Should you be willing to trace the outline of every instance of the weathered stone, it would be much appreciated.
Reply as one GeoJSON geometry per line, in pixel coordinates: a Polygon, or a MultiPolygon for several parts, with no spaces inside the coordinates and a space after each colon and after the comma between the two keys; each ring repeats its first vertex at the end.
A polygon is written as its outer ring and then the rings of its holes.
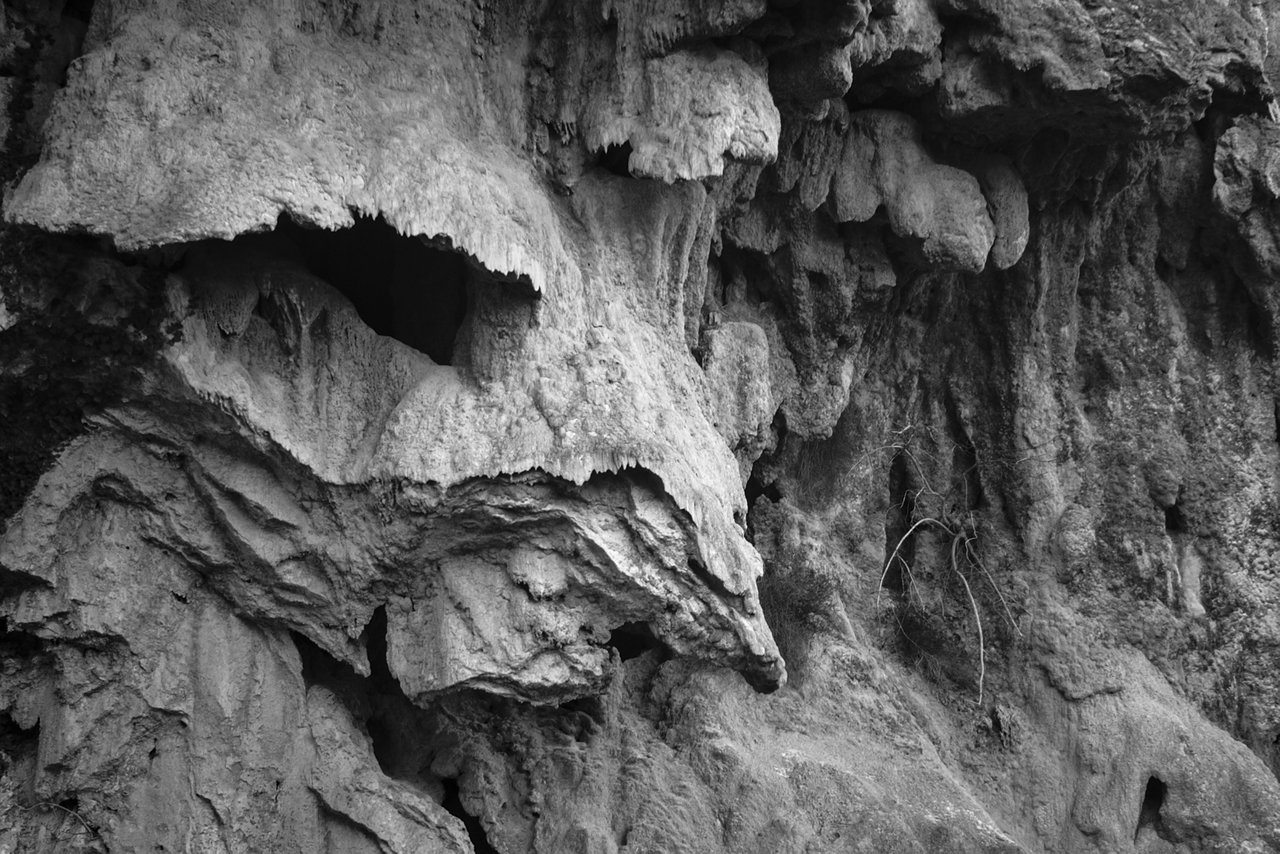
{"type": "Polygon", "coordinates": [[[1007,158],[999,155],[979,155],[960,157],[958,163],[963,169],[976,177],[982,190],[995,231],[995,237],[990,254],[991,261],[997,269],[1008,269],[1022,257],[1030,236],[1027,192],[1020,177],[1007,158]]]}
{"type": "Polygon", "coordinates": [[[6,227],[0,231],[0,850],[703,852],[1280,851],[1280,593],[1275,380],[1278,169],[1269,110],[1267,4],[820,0],[539,4],[124,2],[50,4],[15,0],[0,15],[6,227]]]}
{"type": "Polygon", "coordinates": [[[746,162],[769,162],[776,154],[780,120],[763,77],[734,53],[723,51],[700,52],[682,51],[657,59],[643,61],[639,74],[626,65],[619,72],[615,89],[593,95],[586,108],[587,115],[579,119],[588,146],[595,150],[625,143],[631,145],[630,170],[637,175],[666,180],[695,179],[722,174],[726,156],[746,162]]]}
{"type": "Polygon", "coordinates": [[[731,322],[708,330],[703,363],[714,398],[712,405],[713,424],[725,440],[738,454],[745,475],[750,473],[751,465],[770,441],[769,428],[776,407],[769,378],[769,344],[763,329],[755,323],[731,322]]]}
{"type": "Polygon", "coordinates": [[[908,115],[872,110],[852,114],[840,165],[833,174],[830,199],[835,217],[840,222],[865,222],[883,208],[892,231],[899,236],[919,241],[924,262],[931,267],[977,272],[983,268],[996,236],[978,181],[964,171],[935,162],[924,149],[917,125],[908,115]]]}

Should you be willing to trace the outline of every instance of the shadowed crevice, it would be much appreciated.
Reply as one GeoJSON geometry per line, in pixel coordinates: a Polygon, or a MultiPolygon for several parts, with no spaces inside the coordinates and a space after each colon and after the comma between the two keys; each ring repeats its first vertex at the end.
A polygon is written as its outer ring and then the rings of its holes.
{"type": "Polygon", "coordinates": [[[628,141],[620,144],[610,145],[598,153],[597,166],[616,176],[627,178],[633,177],[629,166],[632,153],[632,147],[628,141]]]}
{"type": "Polygon", "coordinates": [[[620,660],[624,662],[637,658],[651,651],[657,651],[660,661],[669,659],[671,655],[669,648],[658,638],[647,623],[637,622],[629,622],[616,627],[610,635],[607,645],[619,652],[620,660]]]}
{"type": "Polygon", "coordinates": [[[499,854],[498,850],[489,842],[479,819],[467,812],[461,801],[458,783],[453,779],[443,779],[444,790],[443,807],[463,823],[476,854],[499,854]]]}
{"type": "Polygon", "coordinates": [[[37,775],[37,759],[39,751],[40,725],[38,721],[29,727],[22,727],[8,712],[0,711],[0,780],[12,787],[14,792],[29,802],[33,800],[37,775]]]}
{"type": "Polygon", "coordinates": [[[361,319],[377,333],[394,338],[424,353],[439,365],[453,365],[455,345],[467,312],[467,285],[473,279],[465,254],[419,238],[403,236],[381,218],[358,217],[354,226],[335,231],[304,227],[282,214],[275,233],[288,239],[300,250],[309,271],[338,289],[354,306],[361,319]]]}
{"type": "Polygon", "coordinates": [[[1134,836],[1135,845],[1146,830],[1155,833],[1159,838],[1168,842],[1173,842],[1164,824],[1162,812],[1167,794],[1167,785],[1157,777],[1153,776],[1148,779],[1139,813],[1138,821],[1134,836]]]}

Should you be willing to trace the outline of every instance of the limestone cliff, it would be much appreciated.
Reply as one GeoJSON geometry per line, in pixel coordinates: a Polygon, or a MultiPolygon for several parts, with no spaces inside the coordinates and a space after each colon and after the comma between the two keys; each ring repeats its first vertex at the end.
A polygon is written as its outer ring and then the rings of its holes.
{"type": "Polygon", "coordinates": [[[0,233],[0,851],[387,852],[1280,852],[1280,406],[1275,374],[1280,313],[1280,114],[1271,89],[1280,6],[1249,0],[1058,0],[1021,4],[983,0],[342,0],[6,0],[0,33],[3,229],[0,233]]]}

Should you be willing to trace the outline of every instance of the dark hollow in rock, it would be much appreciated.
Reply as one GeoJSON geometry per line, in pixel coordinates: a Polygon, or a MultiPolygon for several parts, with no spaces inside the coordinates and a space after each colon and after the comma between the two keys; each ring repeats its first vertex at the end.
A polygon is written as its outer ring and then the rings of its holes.
{"type": "Polygon", "coordinates": [[[771,481],[766,483],[758,473],[753,472],[745,487],[746,500],[749,506],[753,506],[758,498],[764,497],[775,503],[780,502],[782,498],[781,492],[776,482],[771,481]]]}
{"type": "Polygon", "coordinates": [[[446,810],[463,822],[473,847],[476,854],[498,854],[497,849],[489,842],[479,819],[466,811],[460,799],[458,783],[453,779],[443,779],[444,795],[442,805],[446,810]]]}
{"type": "Polygon", "coordinates": [[[452,365],[454,347],[467,311],[467,282],[471,279],[466,256],[461,252],[436,247],[417,237],[403,237],[381,218],[359,217],[353,227],[336,231],[303,227],[282,215],[275,231],[297,245],[310,272],[339,289],[352,303],[363,321],[380,334],[393,337],[429,356],[437,364],[452,365]]]}
{"type": "Polygon", "coordinates": [[[670,657],[670,651],[654,633],[648,624],[640,622],[629,622],[616,627],[610,635],[607,645],[618,651],[621,661],[629,661],[651,651],[658,651],[662,661],[670,657]]]}
{"type": "Polygon", "coordinates": [[[632,153],[632,147],[628,141],[608,146],[598,155],[597,165],[612,174],[626,178],[632,177],[629,164],[632,153]]]}
{"type": "Polygon", "coordinates": [[[385,606],[379,606],[374,612],[364,632],[367,654],[371,670],[370,678],[375,688],[384,693],[401,693],[401,688],[398,681],[390,670],[387,660],[387,618],[385,606]]]}
{"type": "Polygon", "coordinates": [[[1135,832],[1135,844],[1145,828],[1149,828],[1161,838],[1169,841],[1161,813],[1167,793],[1167,785],[1157,777],[1151,776],[1147,783],[1135,832]]]}
{"type": "Polygon", "coordinates": [[[427,770],[437,745],[433,739],[424,735],[432,730],[431,713],[414,705],[404,694],[398,682],[391,673],[386,660],[386,608],[381,606],[375,610],[363,635],[370,663],[370,676],[362,677],[348,664],[338,661],[301,633],[290,633],[302,662],[302,676],[306,684],[323,686],[334,693],[369,735],[374,755],[382,772],[390,777],[410,784],[435,797],[439,796],[438,781],[427,770]]]}
{"type": "Polygon", "coordinates": [[[0,712],[0,778],[10,781],[17,793],[31,801],[33,795],[37,772],[37,759],[39,750],[40,730],[39,721],[28,728],[21,727],[8,713],[0,712]]]}

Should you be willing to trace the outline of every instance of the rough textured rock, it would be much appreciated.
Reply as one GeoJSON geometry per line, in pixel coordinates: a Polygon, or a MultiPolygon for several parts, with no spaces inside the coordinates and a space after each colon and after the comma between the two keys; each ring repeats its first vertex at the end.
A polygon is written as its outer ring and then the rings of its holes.
{"type": "Polygon", "coordinates": [[[594,2],[26,2],[5,3],[0,41],[5,226],[0,231],[0,851],[980,852],[1280,851],[1280,495],[1276,368],[1280,219],[1271,83],[1279,11],[1264,3],[853,0],[594,2]]]}
{"type": "Polygon", "coordinates": [[[977,179],[965,171],[933,162],[925,151],[914,121],[904,114],[870,109],[853,114],[841,158],[833,176],[830,203],[837,222],[866,222],[882,209],[894,235],[920,242],[920,262],[932,269],[981,272],[995,239],[995,230],[977,179]]]}

